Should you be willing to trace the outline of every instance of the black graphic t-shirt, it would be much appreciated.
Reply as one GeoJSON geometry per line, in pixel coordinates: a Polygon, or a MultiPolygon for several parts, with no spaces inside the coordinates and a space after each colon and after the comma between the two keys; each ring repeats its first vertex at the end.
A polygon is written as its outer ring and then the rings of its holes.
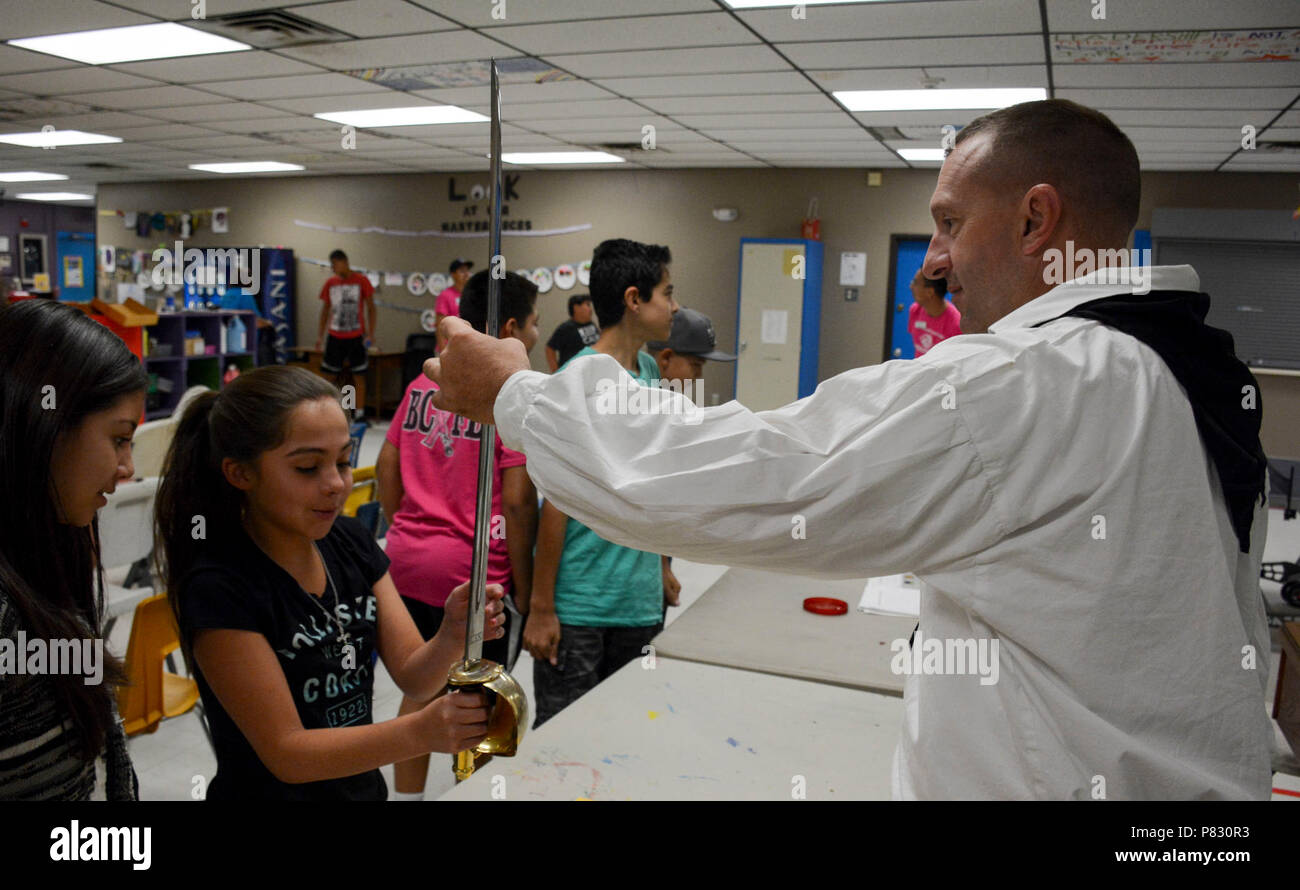
{"type": "Polygon", "coordinates": [[[562,366],[582,349],[593,344],[599,339],[600,331],[595,323],[580,325],[572,318],[558,325],[546,345],[557,352],[558,365],[562,366]]]}
{"type": "MultiPolygon", "coordinates": [[[[185,634],[205,629],[233,629],[261,632],[277,655],[304,727],[311,729],[371,724],[378,603],[371,588],[388,570],[389,560],[358,520],[340,516],[318,546],[338,591],[343,626],[356,652],[345,652],[334,617],[334,596],[328,585],[323,598],[312,595],[240,530],[231,542],[214,545],[214,552],[201,559],[182,584],[181,621],[185,634]]],[[[388,788],[378,769],[345,778],[298,784],[282,783],[266,768],[195,665],[194,672],[211,729],[218,762],[217,774],[208,785],[207,799],[385,800],[388,788]]]]}

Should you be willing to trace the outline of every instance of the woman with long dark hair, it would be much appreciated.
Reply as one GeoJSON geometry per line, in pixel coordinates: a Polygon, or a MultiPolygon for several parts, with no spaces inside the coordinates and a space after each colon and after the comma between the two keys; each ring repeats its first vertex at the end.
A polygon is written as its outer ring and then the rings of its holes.
{"type": "Polygon", "coordinates": [[[102,648],[102,676],[70,673],[17,671],[16,664],[28,658],[16,643],[36,641],[48,650],[50,642],[102,640],[103,584],[95,516],[119,481],[133,478],[130,441],[143,411],[147,378],[140,362],[117,336],[76,309],[38,298],[0,309],[0,471],[5,479],[0,504],[0,799],[89,799],[96,785],[95,760],[103,755],[106,767],[106,794],[109,799],[137,799],[139,790],[115,707],[115,687],[124,680],[121,664],[102,648]]]}
{"type": "MultiPolygon", "coordinates": [[[[304,369],[270,365],[240,376],[218,393],[200,394],[183,413],[167,458],[156,504],[157,548],[187,660],[193,667],[211,726],[218,767],[206,793],[209,800],[240,798],[299,800],[385,799],[388,793],[378,767],[435,751],[451,753],[475,747],[487,734],[486,696],[475,693],[438,696],[464,645],[468,584],[458,586],[446,601],[447,620],[434,638],[425,643],[393,584],[385,555],[359,521],[338,514],[352,488],[349,427],[336,388],[304,369]],[[420,705],[411,712],[377,724],[371,715],[376,652],[400,689],[420,705]]],[[[504,621],[501,585],[488,585],[484,640],[500,638],[504,621]]]]}

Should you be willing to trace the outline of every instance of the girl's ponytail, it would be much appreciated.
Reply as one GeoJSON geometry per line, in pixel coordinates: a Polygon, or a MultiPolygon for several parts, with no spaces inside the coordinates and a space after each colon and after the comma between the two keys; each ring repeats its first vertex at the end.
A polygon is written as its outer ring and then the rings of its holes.
{"type": "MultiPolygon", "coordinates": [[[[164,582],[171,606],[180,627],[180,605],[184,594],[183,581],[207,547],[231,535],[239,527],[241,506],[239,492],[226,482],[220,467],[220,459],[215,456],[211,426],[211,416],[219,396],[217,392],[205,392],[191,401],[178,424],[166,457],[155,506],[155,555],[158,573],[164,582]]],[[[182,637],[182,646],[187,662],[191,663],[190,640],[182,637]]]]}

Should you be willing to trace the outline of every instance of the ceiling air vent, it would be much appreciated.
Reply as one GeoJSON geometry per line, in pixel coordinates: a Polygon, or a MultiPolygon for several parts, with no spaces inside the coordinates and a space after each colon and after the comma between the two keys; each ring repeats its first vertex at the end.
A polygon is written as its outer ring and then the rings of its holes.
{"type": "Polygon", "coordinates": [[[346,34],[280,10],[268,10],[256,12],[240,13],[185,23],[190,26],[211,32],[261,48],[278,48],[315,43],[341,41],[351,39],[346,34]]]}
{"type": "Polygon", "coordinates": [[[1300,151],[1300,141],[1274,140],[1266,140],[1258,142],[1258,149],[1273,152],[1293,152],[1300,151]]]}

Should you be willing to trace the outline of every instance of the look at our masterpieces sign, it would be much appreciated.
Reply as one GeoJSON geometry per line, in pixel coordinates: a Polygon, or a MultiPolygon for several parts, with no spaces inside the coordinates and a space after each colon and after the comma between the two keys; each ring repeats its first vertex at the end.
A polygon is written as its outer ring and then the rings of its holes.
{"type": "MultiPolygon", "coordinates": [[[[459,187],[454,176],[448,179],[448,201],[464,203],[460,219],[444,221],[439,224],[442,232],[464,232],[489,231],[491,226],[490,192],[486,185],[474,184],[466,188],[463,183],[459,187]]],[[[501,225],[502,231],[532,231],[532,219],[520,218],[510,218],[510,206],[506,201],[517,200],[519,196],[516,187],[522,174],[508,174],[503,177],[501,214],[502,218],[501,225]]]]}

